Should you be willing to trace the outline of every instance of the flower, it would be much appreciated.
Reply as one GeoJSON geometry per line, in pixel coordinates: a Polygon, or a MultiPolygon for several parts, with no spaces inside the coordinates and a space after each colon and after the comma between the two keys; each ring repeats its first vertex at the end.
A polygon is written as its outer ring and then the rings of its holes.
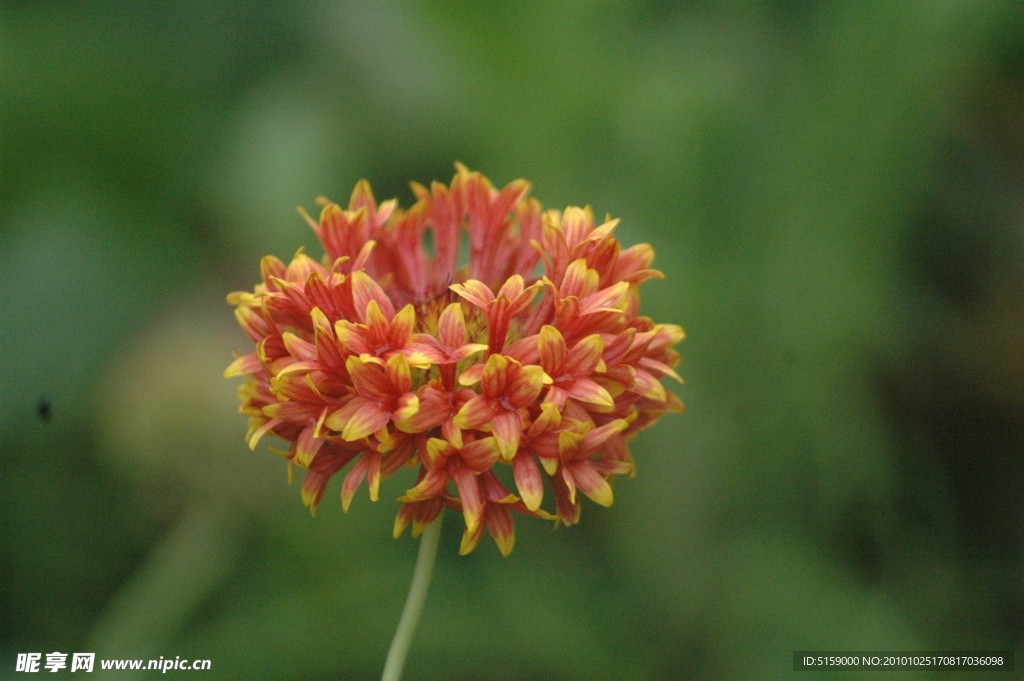
{"type": "Polygon", "coordinates": [[[463,513],[466,527],[460,552],[469,553],[487,530],[505,556],[514,547],[513,511],[570,525],[579,521],[582,495],[606,507],[612,503],[611,477],[634,472],[626,440],[667,411],[682,411],[682,403],[659,383],[664,376],[680,380],[674,369],[680,357],[671,347],[683,339],[683,329],[639,316],[639,283],[662,274],[650,268],[654,250],[646,244],[623,249],[612,235],[617,219],[596,226],[590,208],[543,212],[520,179],[497,191],[485,177],[458,164],[452,184],[411,185],[418,201],[405,212],[393,200],[377,205],[367,182],[358,183],[346,209],[322,198],[319,222],[302,213],[326,250],[320,262],[299,251],[288,265],[270,255],[261,262],[262,281],[252,291],[229,294],[240,325],[256,345],[253,352],[236,357],[224,377],[245,375],[239,411],[249,417],[248,443],[252,449],[267,432],[291,443],[288,450],[276,452],[303,469],[302,499],[314,514],[330,478],[350,464],[340,494],[346,511],[364,479],[375,502],[381,481],[404,466],[418,469],[416,484],[403,495],[393,531],[397,538],[411,522],[415,537],[447,506],[463,513]],[[546,476],[554,503],[554,514],[543,509],[546,476]],[[459,252],[465,234],[469,254],[459,252]]]}

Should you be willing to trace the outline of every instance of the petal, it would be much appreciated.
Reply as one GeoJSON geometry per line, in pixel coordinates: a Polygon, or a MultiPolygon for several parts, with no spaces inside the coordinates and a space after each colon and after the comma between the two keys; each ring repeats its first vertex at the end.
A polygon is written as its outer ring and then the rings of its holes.
{"type": "Polygon", "coordinates": [[[395,354],[388,359],[385,368],[385,376],[393,388],[388,393],[392,395],[406,393],[411,389],[411,375],[410,366],[406,357],[401,354],[395,354]]]}
{"type": "Polygon", "coordinates": [[[449,479],[449,473],[445,467],[428,469],[424,477],[412,488],[407,491],[405,496],[399,500],[405,502],[421,501],[436,497],[444,491],[449,479]]]}
{"type": "Polygon", "coordinates": [[[441,425],[450,418],[452,410],[452,404],[441,391],[425,386],[420,392],[419,396],[410,394],[403,396],[399,401],[399,408],[394,415],[396,427],[403,432],[412,433],[420,433],[441,425]]]}
{"type": "Polygon", "coordinates": [[[579,341],[568,354],[565,369],[565,373],[575,377],[585,377],[592,373],[601,361],[601,357],[604,350],[604,342],[599,334],[593,334],[579,341]]]}
{"type": "Polygon", "coordinates": [[[263,370],[263,366],[259,358],[255,352],[249,354],[240,356],[233,361],[224,372],[223,377],[228,378],[241,375],[252,374],[257,374],[263,370]]]}
{"type": "Polygon", "coordinates": [[[294,459],[295,463],[304,468],[309,468],[315,456],[320,448],[325,444],[324,440],[314,437],[315,428],[311,427],[307,427],[302,430],[296,442],[296,451],[294,459]]]}
{"type": "Polygon", "coordinates": [[[607,440],[623,431],[628,425],[627,419],[617,419],[600,427],[590,430],[579,440],[576,458],[588,458],[599,450],[607,440]]]}
{"type": "Polygon", "coordinates": [[[564,338],[560,332],[553,326],[545,325],[541,329],[538,339],[538,349],[541,365],[550,376],[557,376],[562,374],[564,365],[566,360],[567,350],[564,338]]]}
{"type": "Polygon", "coordinates": [[[489,304],[495,300],[494,294],[489,287],[482,282],[470,279],[462,284],[452,284],[449,288],[462,298],[479,307],[486,308],[489,304]]]}
{"type": "Polygon", "coordinates": [[[509,372],[511,378],[507,383],[502,396],[515,408],[525,407],[532,403],[539,395],[545,384],[550,384],[551,380],[540,366],[532,365],[516,366],[519,371],[509,372]]]}
{"type": "Polygon", "coordinates": [[[581,507],[579,500],[575,498],[575,494],[570,494],[569,488],[564,480],[562,475],[554,475],[549,478],[556,500],[556,513],[559,520],[567,526],[573,525],[579,522],[581,507]]]}
{"type": "Polygon", "coordinates": [[[375,301],[386,320],[394,319],[395,314],[393,306],[383,289],[368,275],[362,271],[355,271],[350,276],[352,288],[353,301],[356,312],[360,317],[360,321],[365,322],[369,303],[375,301]]]}
{"type": "Polygon", "coordinates": [[[248,441],[249,446],[251,450],[254,450],[261,437],[276,426],[283,423],[281,419],[276,418],[272,418],[253,432],[248,441]]]}
{"type": "Polygon", "coordinates": [[[389,335],[392,345],[396,347],[402,347],[408,343],[412,333],[416,318],[415,308],[412,304],[408,304],[395,316],[391,323],[389,335]]]}
{"type": "Polygon", "coordinates": [[[476,475],[469,469],[463,466],[452,466],[451,477],[458,489],[468,534],[475,533],[479,526],[484,512],[484,505],[481,499],[476,475]]]}
{"type": "Polygon", "coordinates": [[[463,405],[453,420],[454,425],[461,429],[477,429],[489,422],[500,407],[497,401],[478,394],[463,405]]]}
{"type": "Polygon", "coordinates": [[[485,528],[483,524],[479,524],[474,532],[470,532],[468,526],[465,530],[460,544],[459,555],[467,555],[473,551],[478,545],[482,537],[485,528]]]}
{"type": "Polygon", "coordinates": [[[562,473],[568,480],[571,476],[572,483],[585,495],[602,506],[611,506],[613,501],[613,494],[610,486],[603,476],[599,473],[586,461],[568,466],[562,473]]]}
{"type": "Polygon", "coordinates": [[[356,356],[350,356],[346,362],[346,368],[356,389],[361,396],[373,400],[383,400],[392,395],[393,385],[379,366],[356,356]]]}
{"type": "Polygon", "coordinates": [[[329,477],[316,471],[307,471],[303,479],[301,487],[301,496],[304,504],[309,508],[312,515],[315,516],[316,511],[326,487],[329,477]]]}
{"type": "Polygon", "coordinates": [[[355,494],[367,473],[369,463],[365,454],[363,454],[345,477],[342,484],[341,497],[344,513],[348,511],[352,500],[355,494]]]}
{"type": "Polygon", "coordinates": [[[649,399],[659,401],[664,401],[667,397],[666,390],[658,380],[645,370],[637,369],[635,376],[635,385],[633,391],[649,399]]]}
{"type": "Polygon", "coordinates": [[[521,498],[529,510],[534,511],[540,506],[543,496],[543,485],[539,469],[532,456],[520,452],[513,460],[513,469],[515,482],[521,498]]]}
{"type": "Polygon", "coordinates": [[[439,496],[427,500],[421,503],[413,523],[412,536],[417,537],[431,524],[432,524],[444,508],[444,500],[439,496]]]}
{"type": "Polygon", "coordinates": [[[386,425],[391,419],[391,415],[374,402],[365,402],[349,419],[342,432],[342,438],[347,441],[353,441],[365,438],[386,425]]]}
{"type": "Polygon", "coordinates": [[[459,377],[459,385],[469,386],[481,381],[485,365],[482,363],[479,364],[474,364],[461,373],[459,377]]]}
{"type": "Polygon", "coordinates": [[[367,472],[368,476],[367,480],[371,501],[378,502],[379,494],[379,488],[381,477],[381,456],[378,451],[364,453],[363,459],[367,459],[367,472]]]}
{"type": "Polygon", "coordinates": [[[506,280],[506,281],[500,288],[495,297],[499,298],[503,296],[512,301],[516,299],[524,290],[524,282],[522,276],[518,274],[514,274],[506,280]]]}
{"type": "Polygon", "coordinates": [[[398,539],[412,520],[419,509],[420,502],[409,502],[402,505],[396,516],[393,528],[393,538],[398,539]]]}
{"type": "Polygon", "coordinates": [[[491,398],[496,398],[502,396],[508,381],[510,360],[500,354],[492,354],[488,359],[482,373],[481,380],[481,389],[484,395],[491,398]]]}
{"type": "Polygon", "coordinates": [[[369,340],[376,346],[384,346],[389,344],[389,338],[390,324],[388,320],[385,316],[376,300],[369,300],[365,309],[364,321],[366,328],[366,334],[369,340]]]}
{"type": "Polygon", "coordinates": [[[448,305],[439,317],[437,337],[441,344],[449,348],[457,348],[466,344],[467,334],[464,315],[460,303],[456,302],[448,305]]]}
{"type": "Polygon", "coordinates": [[[424,452],[421,449],[421,455],[425,457],[424,463],[430,468],[436,468],[444,463],[448,457],[455,453],[457,449],[445,440],[437,438],[429,438],[424,452]]]}
{"type": "Polygon", "coordinates": [[[495,439],[502,457],[507,460],[511,460],[515,455],[518,449],[521,434],[522,422],[519,412],[511,411],[504,411],[493,416],[492,425],[495,439]]]}
{"type": "Polygon", "coordinates": [[[575,296],[581,299],[596,292],[599,284],[599,275],[596,270],[589,269],[585,259],[579,258],[571,263],[567,269],[558,292],[563,297],[575,296]]]}
{"type": "Polygon", "coordinates": [[[591,380],[587,379],[577,379],[565,384],[565,389],[568,395],[580,401],[610,407],[614,407],[614,400],[608,391],[603,387],[591,380]]]}
{"type": "Polygon", "coordinates": [[[490,504],[487,510],[486,526],[502,555],[507,557],[513,549],[515,541],[514,523],[511,513],[508,508],[502,505],[490,504]]]}
{"type": "Polygon", "coordinates": [[[465,444],[460,451],[460,455],[462,459],[468,467],[475,471],[481,471],[489,469],[495,463],[499,456],[499,448],[495,437],[487,437],[465,444]]]}

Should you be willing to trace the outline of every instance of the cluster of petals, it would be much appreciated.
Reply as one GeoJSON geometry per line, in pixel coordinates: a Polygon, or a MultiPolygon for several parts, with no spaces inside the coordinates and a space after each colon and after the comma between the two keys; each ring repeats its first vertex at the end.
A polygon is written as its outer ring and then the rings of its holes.
{"type": "Polygon", "coordinates": [[[606,507],[612,503],[611,477],[634,472],[627,441],[666,411],[681,411],[682,405],[659,381],[667,376],[677,379],[675,343],[683,339],[683,330],[639,315],[638,284],[662,274],[650,268],[654,250],[644,243],[624,250],[612,235],[617,219],[596,226],[589,208],[544,212],[520,179],[497,191],[484,176],[458,165],[452,184],[411,185],[418,201],[405,212],[393,200],[377,204],[366,181],[358,183],[346,209],[323,198],[319,222],[303,214],[327,252],[320,262],[299,251],[288,265],[270,255],[261,260],[262,281],[252,291],[229,294],[240,325],[256,345],[253,353],[237,356],[224,376],[246,376],[239,411],[249,417],[248,443],[252,448],[268,432],[290,443],[287,451],[275,451],[306,472],[301,487],[303,501],[314,513],[330,478],[344,469],[340,500],[346,511],[365,480],[371,500],[378,500],[380,482],[403,467],[416,468],[415,484],[402,495],[393,533],[397,538],[410,523],[415,537],[448,506],[465,516],[461,553],[473,551],[486,529],[506,556],[514,545],[513,511],[570,525],[580,520],[581,494],[606,507]]]}

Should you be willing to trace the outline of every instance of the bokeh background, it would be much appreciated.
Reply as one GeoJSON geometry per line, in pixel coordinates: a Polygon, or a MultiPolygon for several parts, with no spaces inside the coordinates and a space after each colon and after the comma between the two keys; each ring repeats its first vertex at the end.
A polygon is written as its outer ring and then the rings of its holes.
{"type": "Polygon", "coordinates": [[[323,194],[344,202],[358,178],[369,178],[378,197],[412,203],[407,181],[451,180],[457,159],[502,184],[524,176],[546,208],[585,204],[623,218],[617,233],[626,245],[650,241],[667,279],[642,286],[645,314],[686,327],[679,393],[689,407],[634,440],[638,475],[617,485],[613,509],[587,504],[581,525],[566,530],[520,519],[514,554],[503,560],[488,538],[469,557],[459,557],[457,521],[447,524],[434,583],[405,675],[408,680],[636,680],[789,678],[797,649],[969,650],[1022,648],[1024,604],[1024,4],[1007,0],[856,0],[441,2],[324,2],[173,0],[147,3],[46,1],[0,3],[0,678],[13,678],[17,652],[96,652],[99,656],[211,658],[212,671],[170,673],[214,679],[368,679],[377,678],[407,590],[418,543],[389,533],[405,479],[389,480],[378,505],[361,495],[343,515],[335,479],[315,519],[308,515],[278,456],[245,448],[233,382],[220,378],[233,349],[249,351],[224,294],[253,286],[262,254],[287,258],[316,239],[293,209],[323,194]]]}

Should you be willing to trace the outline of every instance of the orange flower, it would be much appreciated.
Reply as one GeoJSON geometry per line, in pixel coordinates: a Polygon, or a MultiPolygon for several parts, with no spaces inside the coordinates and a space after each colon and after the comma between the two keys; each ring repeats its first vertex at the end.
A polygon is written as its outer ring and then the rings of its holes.
{"type": "Polygon", "coordinates": [[[365,180],[356,186],[346,210],[324,199],[319,222],[304,215],[327,252],[320,263],[299,251],[288,265],[269,255],[261,263],[262,282],[252,291],[229,294],[239,323],[255,344],[254,352],[237,357],[224,376],[246,375],[239,411],[249,417],[248,442],[252,448],[268,432],[291,443],[280,455],[305,470],[302,500],[315,512],[330,477],[351,464],[341,486],[345,511],[365,479],[372,499],[377,500],[380,482],[403,466],[418,467],[417,483],[402,496],[394,533],[396,537],[411,523],[416,536],[447,506],[462,513],[467,524],[460,552],[471,552],[487,529],[504,555],[515,543],[512,511],[569,524],[579,521],[581,494],[606,507],[612,503],[611,477],[634,472],[626,440],[667,411],[682,411],[682,404],[659,383],[664,376],[680,379],[674,370],[680,356],[671,348],[685,336],[680,326],[656,324],[639,314],[638,284],[661,273],[649,268],[654,251],[645,244],[623,250],[612,234],[617,220],[595,225],[590,208],[543,212],[520,179],[497,191],[486,178],[460,165],[450,187],[412,185],[418,201],[404,213],[392,200],[378,206],[365,180]],[[507,465],[519,496],[508,491],[495,472],[507,465]],[[459,267],[460,237],[468,232],[468,264],[459,267]],[[554,515],[542,509],[547,478],[554,501],[554,515]]]}

